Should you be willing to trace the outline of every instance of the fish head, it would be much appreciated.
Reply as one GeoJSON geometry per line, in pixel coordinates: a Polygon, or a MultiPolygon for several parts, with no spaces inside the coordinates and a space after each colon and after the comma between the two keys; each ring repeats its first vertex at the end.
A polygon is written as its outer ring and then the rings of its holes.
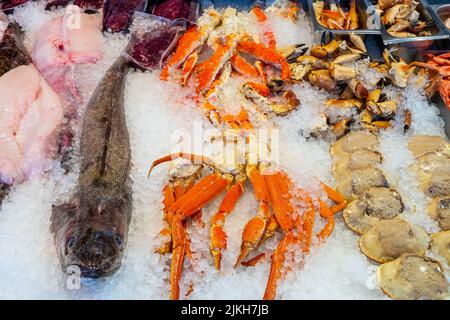
{"type": "Polygon", "coordinates": [[[122,210],[128,210],[124,206],[124,202],[115,200],[107,200],[92,206],[81,205],[70,210],[78,210],[71,218],[66,221],[65,226],[58,232],[59,236],[57,247],[59,257],[63,271],[73,270],[73,266],[78,267],[81,277],[95,278],[104,277],[112,274],[119,269],[123,256],[126,239],[128,225],[127,216],[122,210]]]}

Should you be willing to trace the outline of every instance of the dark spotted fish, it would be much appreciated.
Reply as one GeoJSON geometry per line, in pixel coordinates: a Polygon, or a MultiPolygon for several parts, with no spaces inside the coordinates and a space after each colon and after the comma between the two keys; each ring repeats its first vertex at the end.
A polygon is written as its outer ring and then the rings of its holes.
{"type": "Polygon", "coordinates": [[[123,255],[132,208],[131,183],[129,178],[130,164],[130,150],[129,139],[124,110],[124,90],[127,67],[127,61],[123,58],[119,58],[109,70],[95,91],[88,105],[83,124],[81,140],[81,167],[76,194],[72,198],[70,202],[58,206],[54,206],[51,218],[51,228],[62,268],[66,273],[68,266],[77,265],[80,269],[82,276],[95,278],[110,275],[120,267],[123,255]]]}

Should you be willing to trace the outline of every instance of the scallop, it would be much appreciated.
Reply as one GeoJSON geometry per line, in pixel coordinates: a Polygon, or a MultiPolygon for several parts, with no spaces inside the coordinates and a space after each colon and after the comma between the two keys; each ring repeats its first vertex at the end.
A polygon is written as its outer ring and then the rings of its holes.
{"type": "Polygon", "coordinates": [[[450,231],[443,231],[432,235],[431,240],[431,246],[434,252],[443,257],[446,261],[449,266],[450,266],[450,231]]]}
{"type": "Polygon", "coordinates": [[[368,189],[375,187],[384,187],[388,186],[388,184],[385,176],[381,170],[377,168],[367,168],[365,169],[361,169],[355,170],[351,172],[347,175],[342,177],[342,179],[339,179],[337,184],[336,189],[348,199],[351,200],[358,196],[368,189]]]}
{"type": "Polygon", "coordinates": [[[423,173],[429,175],[435,176],[440,175],[450,175],[450,156],[448,153],[438,152],[431,152],[433,153],[428,153],[422,156],[418,160],[418,166],[423,173]]]}
{"type": "Polygon", "coordinates": [[[428,196],[432,198],[443,196],[450,195],[450,175],[441,176],[443,175],[435,175],[437,176],[432,176],[422,180],[420,184],[420,189],[428,196]]]}
{"type": "Polygon", "coordinates": [[[448,294],[449,284],[443,271],[442,265],[437,261],[428,257],[406,254],[393,261],[381,265],[377,270],[377,279],[380,287],[383,292],[390,297],[397,300],[440,299],[444,299],[448,294]]]}
{"type": "Polygon", "coordinates": [[[450,230],[450,196],[445,196],[441,197],[435,198],[428,208],[428,212],[431,218],[438,222],[441,229],[446,230],[450,230]]]}
{"type": "Polygon", "coordinates": [[[412,153],[414,157],[419,158],[427,153],[434,152],[442,150],[446,147],[446,141],[442,137],[438,136],[419,135],[414,137],[410,139],[409,144],[409,148],[412,153]]]}
{"type": "Polygon", "coordinates": [[[379,152],[366,149],[362,149],[346,155],[334,165],[333,170],[336,179],[345,175],[349,175],[350,171],[361,169],[366,169],[381,164],[382,160],[382,156],[379,152]]]}
{"type": "Polygon", "coordinates": [[[345,222],[349,228],[358,233],[363,234],[366,232],[375,224],[380,220],[391,219],[397,216],[403,212],[404,206],[401,198],[397,191],[387,188],[381,187],[383,188],[370,188],[363,193],[360,198],[350,203],[343,212],[343,217],[345,222]]]}
{"type": "Polygon", "coordinates": [[[381,263],[389,262],[398,258],[403,254],[411,254],[424,255],[428,246],[429,240],[426,231],[419,227],[399,218],[395,218],[387,220],[381,220],[375,223],[367,232],[363,234],[359,240],[359,245],[361,252],[374,261],[381,263]]]}
{"type": "Polygon", "coordinates": [[[378,137],[374,134],[368,131],[355,131],[351,132],[340,139],[331,147],[331,152],[332,156],[336,159],[342,158],[345,154],[352,153],[358,150],[365,149],[375,151],[378,149],[379,142],[378,137]]]}

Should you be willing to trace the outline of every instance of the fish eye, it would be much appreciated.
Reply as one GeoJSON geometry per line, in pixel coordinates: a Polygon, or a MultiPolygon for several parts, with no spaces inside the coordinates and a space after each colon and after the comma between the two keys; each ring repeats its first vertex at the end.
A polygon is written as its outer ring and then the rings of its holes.
{"type": "Polygon", "coordinates": [[[73,236],[69,238],[66,243],[66,248],[70,249],[74,246],[75,242],[75,237],[73,236]]]}
{"type": "Polygon", "coordinates": [[[117,246],[120,246],[118,247],[122,246],[123,242],[123,240],[121,236],[120,235],[116,235],[114,238],[114,240],[117,246]]]}

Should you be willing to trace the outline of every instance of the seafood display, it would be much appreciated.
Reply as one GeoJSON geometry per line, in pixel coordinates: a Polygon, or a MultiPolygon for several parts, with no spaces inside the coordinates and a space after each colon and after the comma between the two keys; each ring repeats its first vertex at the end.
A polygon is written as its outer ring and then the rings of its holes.
{"type": "MultiPolygon", "coordinates": [[[[327,225],[316,235],[321,239],[326,239],[331,233],[335,224],[333,216],[347,206],[344,197],[328,186],[322,183],[323,190],[336,204],[330,208],[324,200],[319,200],[319,206],[314,205],[313,196],[303,190],[282,170],[270,170],[271,163],[266,161],[252,163],[246,154],[234,157],[245,161],[234,163],[232,169],[219,166],[206,156],[178,153],[154,161],[150,172],[157,164],[179,158],[190,159],[195,164],[212,168],[214,173],[194,183],[199,176],[199,166],[189,171],[191,175],[186,176],[185,170],[180,170],[181,176],[173,175],[170,182],[164,189],[164,214],[168,227],[162,233],[169,234],[172,242],[157,251],[163,253],[172,252],[171,277],[171,299],[179,299],[179,284],[184,256],[188,252],[183,220],[197,213],[213,199],[226,190],[225,195],[217,212],[212,218],[210,231],[211,243],[210,248],[216,269],[220,270],[222,251],[227,248],[227,236],[223,229],[226,216],[230,214],[243,192],[246,179],[250,179],[259,207],[257,215],[248,222],[243,230],[241,249],[235,265],[253,265],[262,256],[257,256],[252,260],[244,262],[247,257],[279,229],[285,234],[271,257],[271,269],[263,299],[275,299],[278,282],[289,245],[297,243],[305,254],[309,252],[313,233],[315,211],[319,211],[321,216],[327,220],[327,225]],[[296,207],[291,204],[293,198],[300,202],[296,207]]],[[[220,89],[233,75],[231,69],[246,78],[239,91],[261,117],[285,116],[301,105],[293,91],[287,89],[292,74],[284,56],[278,53],[273,33],[267,29],[262,35],[245,33],[240,24],[236,9],[227,8],[222,15],[217,10],[209,9],[200,20],[198,26],[191,28],[180,38],[172,56],[167,60],[160,77],[165,80],[176,76],[181,86],[193,85],[200,105],[204,110],[206,118],[215,126],[226,125],[233,129],[243,130],[246,143],[255,138],[253,125],[247,109],[242,106],[238,114],[226,114],[219,104],[222,100],[220,89]],[[208,47],[216,50],[202,62],[198,63],[199,55],[208,47]],[[280,74],[269,75],[270,70],[280,74]],[[252,60],[247,60],[244,55],[249,56],[252,60]]],[[[256,6],[251,12],[262,23],[267,20],[266,13],[256,6]]]]}
{"type": "Polygon", "coordinates": [[[418,173],[419,187],[427,196],[433,199],[428,208],[428,213],[433,219],[437,221],[442,230],[449,230],[450,226],[449,205],[450,186],[449,181],[449,143],[437,136],[414,136],[409,143],[409,147],[412,153],[416,158],[416,169],[418,173]]]}
{"type": "Polygon", "coordinates": [[[129,173],[131,160],[128,133],[124,111],[124,90],[127,67],[127,61],[121,57],[108,71],[94,93],[87,108],[82,129],[81,142],[81,166],[76,193],[70,201],[53,207],[50,228],[53,235],[58,255],[62,268],[66,273],[68,267],[74,265],[79,267],[82,276],[95,278],[109,275],[114,272],[120,267],[127,237],[128,227],[131,217],[131,182],[129,178],[129,173]]]}
{"type": "Polygon", "coordinates": [[[428,77],[433,80],[432,85],[429,85],[427,95],[430,97],[439,92],[442,99],[447,107],[450,108],[450,53],[445,53],[438,55],[434,55],[430,53],[426,53],[425,56],[428,62],[414,62],[411,64],[422,67],[428,70],[429,75],[428,77]]]}
{"type": "Polygon", "coordinates": [[[358,1],[354,0],[344,1],[324,1],[320,0],[313,3],[314,10],[319,23],[326,28],[330,29],[339,30],[354,30],[360,27],[358,12],[357,5],[358,7],[358,1]],[[344,2],[346,2],[348,6],[344,7],[344,2]]]}
{"type": "Polygon", "coordinates": [[[412,0],[378,0],[378,7],[381,12],[381,22],[387,30],[390,35],[401,38],[410,38],[420,36],[428,36],[433,35],[436,31],[434,23],[425,16],[424,10],[420,2],[412,0]]]}
{"type": "Polygon", "coordinates": [[[385,47],[386,30],[395,38],[429,38],[440,27],[422,2],[410,0],[379,0],[376,7],[385,29],[371,29],[367,1],[311,1],[307,3],[285,0],[247,5],[226,1],[155,0],[0,1],[0,270],[9,276],[0,278],[0,298],[127,299],[353,299],[450,300],[450,145],[446,132],[450,107],[449,40],[427,40],[423,46],[403,42],[385,47]]]}

